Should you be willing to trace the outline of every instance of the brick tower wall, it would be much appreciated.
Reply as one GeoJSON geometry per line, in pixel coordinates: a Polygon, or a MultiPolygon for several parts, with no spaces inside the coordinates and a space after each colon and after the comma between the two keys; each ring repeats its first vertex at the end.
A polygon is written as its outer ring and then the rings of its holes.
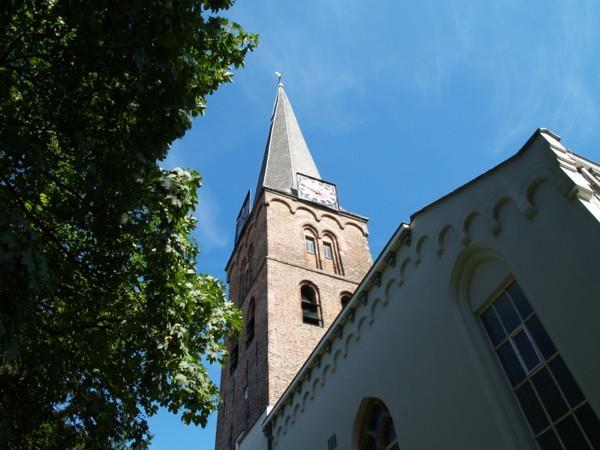
{"type": "Polygon", "coordinates": [[[265,199],[267,204],[268,242],[268,348],[269,404],[274,405],[323,335],[342,309],[341,297],[344,292],[352,293],[371,266],[372,260],[368,245],[366,220],[336,212],[272,192],[266,192],[265,199]],[[306,280],[316,287],[321,307],[323,325],[319,326],[303,323],[300,292],[300,284],[306,280]],[[336,275],[333,270],[333,264],[324,257],[323,242],[328,237],[335,237],[338,263],[341,268],[336,275]],[[316,255],[306,254],[305,235],[316,237],[316,255]],[[321,264],[315,268],[315,259],[321,264]]]}
{"type": "Polygon", "coordinates": [[[251,428],[266,408],[268,399],[267,370],[267,257],[266,209],[259,207],[252,214],[241,237],[237,243],[227,268],[229,284],[229,298],[241,311],[245,325],[238,337],[227,344],[230,351],[237,343],[238,349],[238,363],[234,371],[230,370],[231,360],[223,366],[221,376],[221,404],[217,425],[216,450],[232,450],[238,436],[251,428]],[[251,299],[254,299],[255,314],[254,337],[250,340],[246,326],[248,319],[251,299]],[[249,273],[244,271],[244,260],[249,264],[249,273]],[[247,286],[245,296],[243,290],[243,283],[247,286]]]}
{"type": "Polygon", "coordinates": [[[254,297],[255,313],[254,338],[249,342],[245,325],[239,337],[228,344],[230,350],[238,344],[238,360],[236,370],[230,371],[231,360],[223,368],[221,376],[221,392],[222,404],[218,419],[216,450],[231,450],[239,436],[248,431],[269,405],[274,405],[329,326],[341,310],[341,293],[352,293],[372,264],[367,238],[366,220],[346,213],[333,211],[298,200],[291,196],[266,190],[257,202],[244,232],[237,243],[227,268],[230,299],[241,309],[246,325],[250,300],[254,297]],[[322,326],[303,323],[299,285],[306,280],[317,288],[322,313],[322,326]],[[316,255],[307,254],[305,244],[306,229],[315,237],[316,255]],[[324,258],[323,241],[334,242],[335,261],[324,258]],[[251,276],[249,276],[245,262],[249,264],[251,276]]]}

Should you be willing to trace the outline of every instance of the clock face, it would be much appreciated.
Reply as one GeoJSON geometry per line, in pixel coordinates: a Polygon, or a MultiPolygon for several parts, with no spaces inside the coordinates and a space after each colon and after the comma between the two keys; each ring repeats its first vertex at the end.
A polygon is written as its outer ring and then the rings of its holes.
{"type": "Polygon", "coordinates": [[[315,202],[331,208],[338,209],[337,200],[337,194],[335,185],[319,180],[298,174],[298,196],[303,199],[315,202]]]}

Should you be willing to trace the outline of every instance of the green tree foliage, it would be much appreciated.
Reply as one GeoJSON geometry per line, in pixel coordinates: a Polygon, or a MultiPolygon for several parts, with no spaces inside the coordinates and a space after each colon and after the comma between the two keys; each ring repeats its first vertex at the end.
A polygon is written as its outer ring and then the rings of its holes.
{"type": "Polygon", "coordinates": [[[231,6],[234,0],[5,0],[0,9],[0,448],[92,448],[147,447],[150,437],[146,420],[160,405],[181,414],[184,422],[204,425],[218,402],[217,391],[199,360],[220,361],[224,356],[223,339],[240,326],[238,315],[225,299],[222,284],[212,277],[196,274],[195,264],[198,248],[189,235],[196,225],[191,213],[196,203],[200,175],[181,170],[161,170],[156,162],[164,158],[171,142],[185,133],[193,117],[203,113],[206,96],[231,79],[230,69],[242,66],[245,55],[256,46],[256,37],[218,15],[231,6]]]}

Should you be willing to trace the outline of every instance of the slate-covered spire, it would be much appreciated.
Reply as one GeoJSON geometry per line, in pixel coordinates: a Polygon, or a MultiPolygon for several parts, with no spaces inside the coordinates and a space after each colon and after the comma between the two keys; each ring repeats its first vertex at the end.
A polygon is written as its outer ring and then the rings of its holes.
{"type": "Polygon", "coordinates": [[[271,188],[282,192],[291,193],[296,187],[296,174],[300,173],[320,179],[320,175],[301,132],[291,105],[280,81],[277,88],[277,95],[271,121],[271,125],[254,198],[258,198],[263,187],[271,188]]]}

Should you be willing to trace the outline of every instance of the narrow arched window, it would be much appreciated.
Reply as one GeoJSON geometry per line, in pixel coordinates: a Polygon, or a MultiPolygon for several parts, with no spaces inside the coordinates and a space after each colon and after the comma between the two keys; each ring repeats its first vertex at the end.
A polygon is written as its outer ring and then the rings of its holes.
{"type": "Polygon", "coordinates": [[[311,236],[305,236],[305,240],[306,252],[310,254],[315,254],[315,241],[313,237],[311,236]]]}
{"type": "Polygon", "coordinates": [[[367,406],[362,421],[360,422],[359,447],[360,450],[399,450],[398,440],[392,418],[386,406],[380,400],[372,400],[367,406]]]}
{"type": "Polygon", "coordinates": [[[305,261],[307,265],[319,269],[321,268],[318,245],[318,239],[316,231],[311,227],[305,225],[303,232],[305,261]]]}
{"type": "Polygon", "coordinates": [[[249,303],[248,308],[246,326],[246,345],[250,344],[254,337],[255,329],[255,300],[256,299],[252,298],[249,303]]]}
{"type": "Polygon", "coordinates": [[[342,293],[342,294],[340,299],[342,308],[345,308],[348,304],[349,303],[351,298],[351,294],[346,292],[342,293]]]}
{"type": "Polygon", "coordinates": [[[321,311],[318,296],[316,290],[309,284],[302,285],[300,290],[301,296],[301,305],[304,323],[315,325],[322,325],[321,311]]]}
{"type": "Polygon", "coordinates": [[[323,256],[323,269],[334,273],[343,275],[343,269],[339,252],[337,241],[334,235],[329,232],[325,232],[323,236],[322,242],[323,256]]]}
{"type": "Polygon", "coordinates": [[[323,251],[325,259],[328,259],[333,260],[333,247],[331,243],[326,241],[323,242],[324,253],[323,251]]]}

